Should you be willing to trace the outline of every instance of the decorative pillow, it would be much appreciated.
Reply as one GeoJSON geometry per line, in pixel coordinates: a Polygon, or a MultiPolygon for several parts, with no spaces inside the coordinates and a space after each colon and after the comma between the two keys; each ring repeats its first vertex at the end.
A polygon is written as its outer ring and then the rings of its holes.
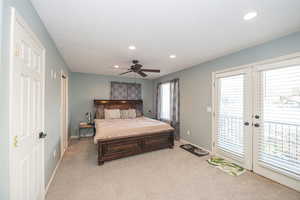
{"type": "Polygon", "coordinates": [[[124,119],[128,119],[129,112],[127,111],[129,110],[120,110],[120,115],[121,117],[119,118],[124,119]]]}
{"type": "Polygon", "coordinates": [[[98,119],[104,119],[105,118],[104,115],[104,106],[102,105],[98,105],[96,108],[95,118],[98,119]]]}
{"type": "Polygon", "coordinates": [[[143,115],[141,111],[142,110],[136,109],[136,117],[142,117],[143,115]]]}
{"type": "Polygon", "coordinates": [[[105,119],[120,119],[120,110],[118,109],[106,109],[104,110],[105,114],[105,119]]]}
{"type": "Polygon", "coordinates": [[[137,104],[135,108],[136,110],[136,117],[142,117],[143,115],[143,108],[142,104],[137,104]]]}
{"type": "Polygon", "coordinates": [[[128,118],[133,119],[131,118],[136,118],[136,110],[134,109],[129,109],[128,112],[128,118]]]}

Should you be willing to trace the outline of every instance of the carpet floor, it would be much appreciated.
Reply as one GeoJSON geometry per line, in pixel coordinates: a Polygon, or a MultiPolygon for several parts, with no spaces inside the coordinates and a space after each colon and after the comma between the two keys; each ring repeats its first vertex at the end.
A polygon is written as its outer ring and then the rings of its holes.
{"type": "Polygon", "coordinates": [[[300,193],[270,180],[250,172],[247,172],[240,176],[236,177],[231,176],[207,164],[208,155],[200,158],[179,148],[178,143],[174,149],[166,149],[121,159],[113,161],[107,162],[102,166],[98,166],[96,161],[97,157],[96,148],[91,139],[83,139],[81,140],[73,140],[65,154],[47,194],[46,200],[300,200],[300,193]]]}

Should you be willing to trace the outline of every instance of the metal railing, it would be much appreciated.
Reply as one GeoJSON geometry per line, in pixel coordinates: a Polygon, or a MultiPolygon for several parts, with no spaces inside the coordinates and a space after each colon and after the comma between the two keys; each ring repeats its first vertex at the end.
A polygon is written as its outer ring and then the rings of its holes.
{"type": "Polygon", "coordinates": [[[286,123],[270,121],[264,121],[262,125],[261,132],[260,145],[262,149],[260,150],[266,153],[288,161],[293,160],[300,163],[300,125],[298,124],[286,123]]]}
{"type": "Polygon", "coordinates": [[[219,115],[218,122],[218,146],[221,148],[229,150],[238,153],[241,157],[244,153],[244,136],[243,125],[243,121],[242,117],[231,116],[227,115],[219,115]]]}
{"type": "MultiPolygon", "coordinates": [[[[260,137],[260,150],[264,155],[268,154],[269,156],[274,157],[288,161],[296,162],[300,164],[300,124],[285,123],[272,121],[263,121],[260,128],[261,132],[260,137]]],[[[226,115],[219,115],[218,122],[218,143],[219,147],[229,149],[243,154],[244,139],[243,124],[243,118],[234,116],[226,115]]]]}

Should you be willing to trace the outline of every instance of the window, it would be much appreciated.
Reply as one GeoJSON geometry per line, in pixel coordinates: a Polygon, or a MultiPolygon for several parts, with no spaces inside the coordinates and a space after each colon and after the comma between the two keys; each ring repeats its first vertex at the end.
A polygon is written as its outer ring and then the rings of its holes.
{"type": "Polygon", "coordinates": [[[156,97],[156,118],[159,120],[164,121],[170,124],[175,130],[175,139],[178,140],[180,139],[180,112],[179,114],[180,106],[180,102],[179,79],[177,78],[166,82],[157,84],[156,97]]]}
{"type": "Polygon", "coordinates": [[[244,97],[245,93],[244,88],[244,75],[232,75],[234,76],[223,77],[219,79],[219,93],[217,118],[218,122],[217,129],[217,145],[219,149],[229,152],[241,158],[244,158],[244,153],[245,146],[244,142],[245,138],[244,133],[244,104],[244,97]]]}
{"type": "Polygon", "coordinates": [[[160,118],[164,120],[170,120],[170,82],[167,82],[162,84],[160,90],[161,88],[161,107],[160,118]]]}

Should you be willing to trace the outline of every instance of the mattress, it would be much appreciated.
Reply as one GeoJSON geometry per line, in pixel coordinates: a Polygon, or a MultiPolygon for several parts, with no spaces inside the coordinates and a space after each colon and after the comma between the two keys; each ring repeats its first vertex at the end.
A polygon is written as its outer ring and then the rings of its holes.
{"type": "Polygon", "coordinates": [[[139,118],[129,119],[95,119],[95,122],[96,134],[94,138],[94,142],[95,144],[99,141],[103,141],[113,139],[125,138],[125,137],[142,135],[155,133],[160,132],[169,131],[173,131],[174,129],[168,124],[167,123],[145,117],[137,117],[139,118]]]}

